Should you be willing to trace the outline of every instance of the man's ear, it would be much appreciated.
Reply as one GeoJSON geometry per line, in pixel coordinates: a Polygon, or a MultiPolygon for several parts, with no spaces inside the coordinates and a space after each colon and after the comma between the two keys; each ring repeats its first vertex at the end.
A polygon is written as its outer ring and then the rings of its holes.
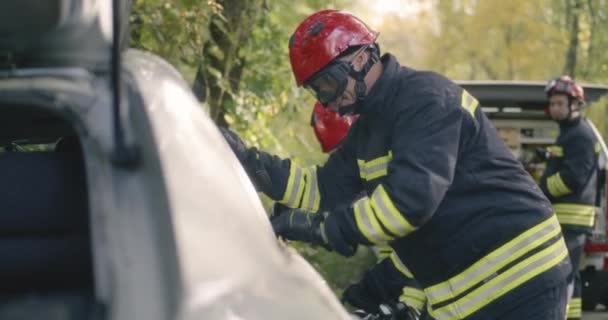
{"type": "Polygon", "coordinates": [[[359,54],[354,60],[352,64],[355,71],[361,71],[363,67],[370,57],[370,54],[368,50],[365,50],[359,54]]]}

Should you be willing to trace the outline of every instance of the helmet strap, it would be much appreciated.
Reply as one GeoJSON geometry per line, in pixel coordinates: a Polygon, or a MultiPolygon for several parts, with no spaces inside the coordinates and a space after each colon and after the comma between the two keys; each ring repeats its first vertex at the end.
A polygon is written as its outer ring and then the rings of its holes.
{"type": "Polygon", "coordinates": [[[356,101],[352,104],[338,108],[339,115],[345,115],[354,114],[359,112],[359,108],[366,96],[367,86],[364,80],[366,76],[374,64],[375,65],[379,60],[379,48],[375,44],[366,49],[370,54],[370,57],[360,71],[355,71],[351,64],[348,75],[355,80],[355,87],[356,101]]]}

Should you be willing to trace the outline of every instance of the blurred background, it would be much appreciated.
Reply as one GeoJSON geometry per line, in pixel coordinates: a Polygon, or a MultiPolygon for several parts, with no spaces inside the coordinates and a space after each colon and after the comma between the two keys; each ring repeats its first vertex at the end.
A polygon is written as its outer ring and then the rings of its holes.
{"type": "MultiPolygon", "coordinates": [[[[297,88],[290,69],[287,46],[290,35],[302,19],[319,9],[338,9],[350,11],[380,33],[378,41],[382,51],[394,54],[403,65],[422,70],[433,70],[456,80],[547,80],[567,73],[582,83],[608,84],[608,0],[350,0],[136,0],[131,17],[131,46],[157,53],[175,65],[192,87],[203,107],[217,123],[235,129],[250,144],[284,157],[295,158],[299,164],[322,164],[325,159],[310,127],[310,119],[314,98],[305,90],[297,88]]],[[[346,259],[318,248],[295,244],[297,248],[322,274],[337,293],[358,279],[363,271],[376,261],[368,249],[360,249],[355,257],[346,259]]],[[[587,113],[605,137],[608,132],[606,107],[608,103],[605,99],[587,107],[587,113]]],[[[267,208],[272,207],[269,199],[262,199],[267,208]]]]}

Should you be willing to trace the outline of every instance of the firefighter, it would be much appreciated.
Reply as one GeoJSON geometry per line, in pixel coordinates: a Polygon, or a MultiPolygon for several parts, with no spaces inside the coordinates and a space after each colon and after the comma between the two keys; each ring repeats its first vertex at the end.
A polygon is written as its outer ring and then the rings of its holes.
{"type": "Polygon", "coordinates": [[[312,214],[296,211],[273,218],[272,224],[276,232],[286,238],[320,245],[346,256],[353,255],[358,245],[376,245],[389,244],[423,287],[431,316],[436,319],[561,319],[565,317],[567,277],[572,269],[559,224],[546,197],[502,142],[474,97],[441,75],[400,66],[392,54],[380,55],[376,34],[356,17],[343,11],[323,10],[308,17],[297,27],[289,42],[290,62],[298,85],[309,89],[322,104],[341,113],[359,115],[341,146],[330,155],[324,165],[304,168],[289,159],[281,159],[245,145],[235,134],[224,130],[224,136],[250,175],[255,168],[264,167],[270,182],[262,192],[288,206],[318,213],[312,214]],[[368,195],[348,205],[363,191],[368,195]]]}
{"type": "MultiPolygon", "coordinates": [[[[379,260],[364,276],[359,282],[347,287],[341,299],[352,306],[373,314],[379,314],[381,304],[392,306],[393,312],[402,313],[395,319],[418,319],[420,314],[424,313],[426,298],[418,283],[413,277],[411,273],[393,252],[389,245],[371,247],[379,260]],[[397,304],[402,304],[401,308],[397,304]]],[[[318,102],[314,105],[311,117],[311,124],[316,138],[320,145],[321,149],[324,153],[330,153],[335,150],[346,136],[351,126],[357,119],[358,115],[349,115],[341,116],[337,113],[329,110],[318,102]]]]}
{"type": "Polygon", "coordinates": [[[573,288],[568,288],[572,291],[567,310],[567,319],[580,319],[582,315],[581,280],[578,268],[583,252],[583,247],[586,235],[591,232],[594,225],[597,182],[599,143],[590,126],[581,115],[581,109],[585,102],[584,92],[581,86],[567,76],[562,76],[549,82],[545,90],[550,104],[548,111],[552,119],[559,124],[560,132],[555,144],[545,149],[542,155],[547,162],[547,166],[541,179],[541,188],[547,197],[551,200],[554,210],[561,225],[573,268],[569,279],[573,288]]]}

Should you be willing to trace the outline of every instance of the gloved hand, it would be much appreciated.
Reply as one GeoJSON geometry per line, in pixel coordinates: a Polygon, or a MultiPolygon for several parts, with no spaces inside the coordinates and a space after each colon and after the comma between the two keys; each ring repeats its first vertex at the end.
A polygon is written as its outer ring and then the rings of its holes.
{"type": "Polygon", "coordinates": [[[539,147],[535,149],[535,153],[538,158],[543,161],[544,161],[548,160],[549,156],[549,153],[546,148],[539,147]]]}
{"type": "Polygon", "coordinates": [[[220,131],[231,148],[239,160],[241,163],[246,159],[248,148],[241,138],[234,132],[224,127],[219,127],[220,131]]]}
{"type": "Polygon", "coordinates": [[[276,218],[277,217],[282,214],[287,214],[293,210],[285,205],[278,202],[275,202],[273,205],[272,211],[270,215],[270,219],[276,218]]]}
{"type": "Polygon", "coordinates": [[[394,304],[380,304],[377,308],[377,312],[369,312],[362,309],[354,311],[353,314],[357,316],[359,319],[370,320],[419,320],[422,318],[421,314],[417,311],[400,302],[394,304]]]}
{"type": "Polygon", "coordinates": [[[346,303],[351,306],[355,308],[363,310],[368,313],[373,314],[379,314],[380,311],[379,306],[380,308],[381,299],[370,292],[362,281],[358,283],[353,284],[346,288],[342,295],[342,303],[346,303]]]}
{"type": "Polygon", "coordinates": [[[352,256],[356,251],[357,246],[349,243],[345,240],[340,232],[335,219],[331,219],[331,212],[315,213],[310,213],[297,209],[292,209],[288,212],[279,215],[271,217],[271,223],[276,234],[288,240],[303,241],[315,245],[320,245],[330,251],[335,251],[345,256],[352,256]]]}
{"type": "Polygon", "coordinates": [[[379,310],[380,308],[380,319],[401,320],[419,320],[421,316],[419,312],[412,308],[401,302],[394,304],[381,304],[379,310]]]}
{"type": "Polygon", "coordinates": [[[331,250],[324,234],[324,225],[323,227],[324,217],[322,214],[314,214],[296,209],[289,209],[287,212],[283,211],[278,214],[274,213],[271,217],[271,223],[275,232],[275,234],[289,240],[301,241],[316,245],[320,245],[330,250],[331,250]]]}

